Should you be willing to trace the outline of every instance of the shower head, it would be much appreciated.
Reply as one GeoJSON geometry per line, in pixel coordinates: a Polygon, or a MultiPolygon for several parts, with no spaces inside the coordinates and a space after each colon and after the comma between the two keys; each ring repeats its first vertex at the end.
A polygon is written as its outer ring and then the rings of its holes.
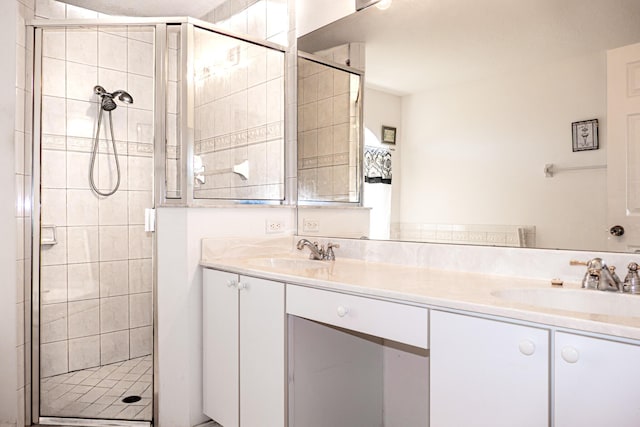
{"type": "Polygon", "coordinates": [[[108,93],[102,86],[96,85],[93,92],[101,97],[101,108],[106,111],[110,111],[114,110],[117,106],[113,98],[116,98],[121,101],[128,104],[132,104],[133,100],[132,96],[127,92],[123,90],[117,90],[112,93],[108,93]]]}
{"type": "Polygon", "coordinates": [[[110,94],[114,97],[116,97],[121,101],[128,104],[132,104],[133,103],[133,99],[131,95],[127,92],[123,90],[118,90],[110,94]]]}

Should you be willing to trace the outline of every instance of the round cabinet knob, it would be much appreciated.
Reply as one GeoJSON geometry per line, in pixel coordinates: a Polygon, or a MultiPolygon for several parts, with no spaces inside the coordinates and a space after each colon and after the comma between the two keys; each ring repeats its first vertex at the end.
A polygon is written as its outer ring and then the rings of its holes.
{"type": "Polygon", "coordinates": [[[530,340],[523,340],[519,345],[519,349],[522,354],[528,356],[530,356],[534,354],[536,349],[535,344],[530,340]]]}
{"type": "Polygon", "coordinates": [[[568,347],[564,347],[561,351],[561,355],[564,361],[568,363],[576,363],[579,359],[579,353],[577,349],[573,347],[569,346],[568,347]]]}
{"type": "Polygon", "coordinates": [[[337,313],[339,317],[343,317],[349,312],[348,308],[341,305],[337,307],[337,313]]]}
{"type": "Polygon", "coordinates": [[[227,285],[228,287],[232,287],[236,286],[236,281],[231,279],[227,281],[227,285]]]}

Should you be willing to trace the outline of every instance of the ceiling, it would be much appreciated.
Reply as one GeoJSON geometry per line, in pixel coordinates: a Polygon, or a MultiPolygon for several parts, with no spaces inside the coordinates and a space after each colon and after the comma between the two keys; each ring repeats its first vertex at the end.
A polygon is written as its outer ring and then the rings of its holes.
{"type": "MultiPolygon", "coordinates": [[[[596,51],[601,51],[640,41],[640,0],[393,0],[390,8],[384,11],[370,7],[302,37],[297,44],[302,51],[313,52],[349,42],[366,42],[366,77],[368,85],[400,94],[406,94],[439,86],[477,79],[484,76],[540,64],[596,51]]],[[[62,0],[67,3],[108,14],[128,16],[188,16],[200,18],[226,0],[62,0]]]]}
{"type": "Polygon", "coordinates": [[[298,43],[299,50],[313,52],[349,42],[366,42],[366,79],[369,86],[381,88],[401,95],[462,81],[470,81],[488,75],[525,67],[533,67],[542,63],[609,49],[640,41],[640,0],[394,0],[390,8],[384,11],[370,7],[302,37],[298,43]]]}
{"type": "Polygon", "coordinates": [[[212,10],[226,0],[115,0],[61,0],[62,2],[107,14],[122,16],[149,17],[162,17],[187,16],[199,18],[212,10]]]}

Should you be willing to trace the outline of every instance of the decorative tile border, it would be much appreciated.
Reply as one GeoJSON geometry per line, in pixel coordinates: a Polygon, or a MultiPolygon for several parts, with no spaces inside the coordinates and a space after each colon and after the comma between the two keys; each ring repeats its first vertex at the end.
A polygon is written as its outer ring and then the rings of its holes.
{"type": "Polygon", "coordinates": [[[199,155],[236,148],[237,147],[261,143],[282,139],[284,135],[284,122],[280,121],[260,126],[223,135],[196,141],[194,147],[196,155],[199,155]]]}
{"type": "Polygon", "coordinates": [[[391,239],[408,240],[423,242],[468,244],[513,247],[535,247],[535,237],[536,233],[535,226],[514,225],[437,224],[407,223],[392,223],[391,228],[391,239]]]}
{"type": "Polygon", "coordinates": [[[326,167],[337,166],[349,165],[349,153],[335,153],[337,154],[332,154],[320,156],[315,156],[302,158],[298,160],[298,168],[302,170],[326,167]]]}

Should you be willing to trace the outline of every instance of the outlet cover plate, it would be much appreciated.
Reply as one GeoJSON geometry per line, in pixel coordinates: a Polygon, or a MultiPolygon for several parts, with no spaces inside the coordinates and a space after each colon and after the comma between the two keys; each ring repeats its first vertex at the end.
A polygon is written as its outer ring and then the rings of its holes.
{"type": "Polygon", "coordinates": [[[285,227],[283,221],[277,220],[267,220],[266,222],[266,226],[265,230],[267,234],[280,233],[284,232],[285,227]]]}
{"type": "Polygon", "coordinates": [[[314,219],[304,218],[303,221],[303,232],[308,233],[315,233],[319,232],[320,224],[319,225],[319,220],[314,219]]]}

